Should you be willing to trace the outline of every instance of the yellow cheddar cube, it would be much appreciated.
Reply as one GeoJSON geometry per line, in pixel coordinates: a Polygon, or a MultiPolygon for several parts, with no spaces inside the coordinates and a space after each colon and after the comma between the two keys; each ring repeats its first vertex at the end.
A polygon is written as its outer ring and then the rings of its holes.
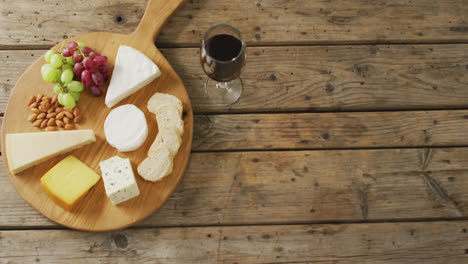
{"type": "Polygon", "coordinates": [[[41,185],[44,190],[52,200],[65,209],[69,211],[78,203],[80,199],[84,197],[88,190],[98,182],[101,177],[94,171],[82,162],[73,156],[70,155],[58,163],[41,178],[41,185]]]}

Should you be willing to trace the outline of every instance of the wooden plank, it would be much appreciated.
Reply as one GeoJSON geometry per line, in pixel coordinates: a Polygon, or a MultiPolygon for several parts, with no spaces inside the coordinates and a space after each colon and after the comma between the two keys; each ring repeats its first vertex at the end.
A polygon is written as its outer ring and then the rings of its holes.
{"type": "Polygon", "coordinates": [[[201,115],[195,116],[194,140],[192,150],[200,151],[223,150],[293,149],[350,148],[385,147],[420,146],[468,146],[468,110],[461,110],[443,111],[375,112],[332,113],[270,114],[201,115]]]}
{"type": "MultiPolygon", "coordinates": [[[[183,80],[192,101],[194,111],[206,113],[235,112],[294,111],[308,111],[422,109],[468,108],[467,72],[466,63],[468,59],[468,45],[418,45],[408,46],[404,45],[382,46],[373,46],[284,47],[266,48],[248,48],[248,64],[242,75],[244,86],[243,94],[240,100],[230,108],[213,105],[204,94],[203,85],[207,77],[202,71],[199,60],[199,49],[163,49],[162,52],[183,80]]],[[[9,51],[0,51],[0,112],[5,111],[9,94],[20,75],[37,57],[42,55],[45,51],[9,51]]]]}
{"type": "Polygon", "coordinates": [[[466,246],[468,221],[450,222],[359,224],[325,225],[215,227],[185,228],[133,229],[107,233],[89,233],[61,230],[23,231],[0,231],[0,245],[4,250],[0,251],[0,260],[9,263],[53,263],[66,261],[76,263],[108,263],[110,259],[115,263],[224,263],[330,263],[338,264],[359,263],[410,263],[445,264],[466,263],[468,259],[466,246]]]}
{"type": "MultiPolygon", "coordinates": [[[[272,114],[240,114],[218,115],[195,115],[192,151],[220,151],[243,150],[297,149],[364,148],[423,146],[468,146],[468,110],[455,110],[449,111],[436,111],[367,112],[333,113],[304,113],[272,114]]],[[[25,125],[31,125],[28,121],[24,120],[25,125]]],[[[85,117],[87,110],[83,110],[85,117]]]]}
{"type": "MultiPolygon", "coordinates": [[[[414,43],[467,42],[468,38],[465,16],[468,12],[468,7],[464,1],[456,0],[448,0],[435,2],[422,0],[397,0],[389,2],[377,1],[319,1],[299,0],[288,1],[268,0],[257,1],[247,0],[238,1],[220,0],[190,0],[175,15],[161,33],[157,42],[158,46],[197,46],[204,32],[214,22],[227,21],[238,27],[243,34],[249,45],[265,45],[369,43],[414,43]]],[[[11,0],[3,1],[0,22],[0,48],[16,48],[49,47],[68,37],[94,31],[115,32],[127,34],[134,30],[143,14],[147,0],[109,2],[104,0],[88,2],[74,0],[64,3],[52,1],[39,2],[33,1],[24,2],[11,0]]]]}
{"type": "MultiPolygon", "coordinates": [[[[220,225],[270,224],[357,221],[370,220],[374,221],[428,219],[466,218],[468,213],[468,148],[436,148],[430,149],[343,150],[325,151],[247,152],[193,153],[185,175],[177,189],[161,209],[136,226],[145,227],[164,226],[220,225]]],[[[7,177],[3,164],[0,164],[0,228],[56,226],[27,205],[15,192],[7,177]]]]}

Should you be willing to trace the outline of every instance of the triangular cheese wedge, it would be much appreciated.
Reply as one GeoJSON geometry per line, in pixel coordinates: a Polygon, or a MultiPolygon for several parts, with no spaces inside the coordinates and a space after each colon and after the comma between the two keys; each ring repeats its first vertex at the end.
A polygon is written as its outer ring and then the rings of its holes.
{"type": "Polygon", "coordinates": [[[44,161],[56,156],[96,141],[96,140],[93,130],[73,130],[69,131],[58,131],[46,132],[26,133],[6,134],[6,154],[10,171],[15,174],[44,161]]]}
{"type": "Polygon", "coordinates": [[[148,84],[158,77],[162,74],[156,64],[142,53],[131,47],[121,45],[118,50],[111,80],[106,94],[105,103],[109,109],[111,108],[119,102],[148,84]]]}

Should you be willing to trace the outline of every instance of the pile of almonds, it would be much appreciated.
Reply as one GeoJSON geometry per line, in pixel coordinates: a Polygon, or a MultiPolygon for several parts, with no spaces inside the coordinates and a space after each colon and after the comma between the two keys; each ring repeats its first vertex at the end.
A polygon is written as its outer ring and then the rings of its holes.
{"type": "Polygon", "coordinates": [[[55,131],[59,128],[63,128],[66,130],[71,130],[75,129],[75,125],[72,123],[79,123],[83,120],[79,109],[77,105],[73,110],[61,106],[57,99],[58,98],[57,94],[52,97],[45,96],[42,94],[38,94],[37,96],[33,96],[29,101],[28,106],[32,113],[28,118],[28,121],[32,122],[35,127],[41,128],[45,128],[46,131],[55,131]]]}

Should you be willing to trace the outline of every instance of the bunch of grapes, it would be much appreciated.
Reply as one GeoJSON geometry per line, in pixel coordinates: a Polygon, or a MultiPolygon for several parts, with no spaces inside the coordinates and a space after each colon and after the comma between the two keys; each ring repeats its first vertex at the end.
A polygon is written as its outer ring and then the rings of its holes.
{"type": "Polygon", "coordinates": [[[99,87],[108,80],[109,67],[107,65],[107,57],[99,54],[88,47],[84,43],[70,42],[62,49],[60,54],[50,49],[45,55],[46,64],[42,66],[41,71],[42,78],[47,82],[55,82],[54,91],[58,96],[59,103],[72,110],[80,98],[80,92],[87,86],[95,96],[101,96],[103,90],[99,87]]]}

